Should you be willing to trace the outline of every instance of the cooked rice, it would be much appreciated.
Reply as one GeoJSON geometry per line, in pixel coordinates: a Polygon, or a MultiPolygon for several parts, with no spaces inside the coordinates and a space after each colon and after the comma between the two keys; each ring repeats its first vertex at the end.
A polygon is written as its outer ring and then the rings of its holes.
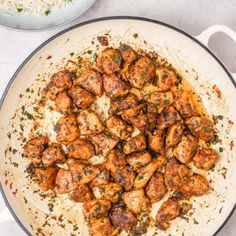
{"type": "Polygon", "coordinates": [[[0,0],[0,8],[3,8],[11,10],[14,9],[18,11],[19,12],[25,13],[44,14],[48,15],[52,10],[52,8],[59,8],[68,4],[71,4],[73,0],[0,0]]]}

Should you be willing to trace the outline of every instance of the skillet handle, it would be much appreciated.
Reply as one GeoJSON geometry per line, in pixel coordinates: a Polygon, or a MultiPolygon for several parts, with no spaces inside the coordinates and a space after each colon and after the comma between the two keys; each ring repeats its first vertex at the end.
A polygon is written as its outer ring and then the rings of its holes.
{"type": "MultiPolygon", "coordinates": [[[[230,28],[224,25],[213,25],[203,31],[203,32],[196,36],[197,39],[202,43],[207,46],[208,46],[209,39],[210,39],[212,35],[218,32],[222,32],[229,36],[231,38],[236,42],[236,32],[234,31],[230,28]]],[[[236,73],[231,73],[234,79],[236,83],[236,73]]]]}

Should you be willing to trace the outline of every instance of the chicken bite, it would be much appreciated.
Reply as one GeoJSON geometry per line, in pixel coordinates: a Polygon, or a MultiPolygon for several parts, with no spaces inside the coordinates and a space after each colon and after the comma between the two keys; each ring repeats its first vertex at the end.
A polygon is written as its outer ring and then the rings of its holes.
{"type": "Polygon", "coordinates": [[[129,154],[133,152],[140,151],[144,150],[146,147],[146,140],[144,135],[142,134],[140,134],[138,135],[133,138],[132,138],[126,142],[123,148],[123,150],[125,154],[129,154]]]}
{"type": "Polygon", "coordinates": [[[66,145],[78,138],[79,138],[80,134],[79,129],[77,124],[77,120],[75,115],[73,114],[69,114],[71,115],[65,115],[59,119],[55,126],[54,125],[54,130],[57,134],[56,138],[58,142],[63,144],[66,145]]]}
{"type": "Polygon", "coordinates": [[[196,152],[198,147],[198,141],[194,136],[190,135],[183,135],[179,143],[175,148],[173,151],[173,155],[181,162],[185,164],[191,161],[192,158],[196,152]]]}
{"type": "Polygon", "coordinates": [[[56,110],[61,113],[64,114],[68,114],[72,112],[72,111],[76,109],[74,108],[72,98],[71,98],[66,90],[63,91],[57,94],[57,95],[55,99],[56,110]]]}
{"type": "Polygon", "coordinates": [[[213,149],[204,147],[199,150],[193,158],[193,162],[196,167],[200,169],[206,170],[206,171],[212,168],[219,159],[219,154],[214,150],[213,149]]]}
{"type": "Polygon", "coordinates": [[[177,145],[180,141],[183,133],[183,130],[184,128],[182,123],[176,123],[169,127],[167,133],[165,143],[165,148],[168,149],[169,147],[173,147],[177,145]]]}
{"type": "Polygon", "coordinates": [[[123,81],[120,79],[114,74],[106,75],[105,73],[103,76],[103,83],[104,89],[105,91],[107,96],[113,99],[114,98],[120,97],[124,96],[128,94],[130,89],[128,85],[123,81]]]}
{"type": "Polygon", "coordinates": [[[162,151],[164,147],[165,134],[165,130],[159,130],[157,129],[153,131],[153,133],[150,132],[148,133],[149,147],[150,148],[154,151],[159,153],[162,152],[162,151]]]}
{"type": "Polygon", "coordinates": [[[100,62],[102,68],[106,74],[111,74],[115,72],[120,70],[122,59],[120,52],[118,50],[111,48],[107,48],[102,51],[100,62]]]}
{"type": "Polygon", "coordinates": [[[104,165],[98,165],[96,166],[100,169],[100,173],[89,183],[90,188],[93,188],[95,186],[103,185],[108,183],[110,179],[110,171],[104,167],[106,166],[104,165]]]}
{"type": "Polygon", "coordinates": [[[128,155],[126,159],[129,165],[133,167],[132,168],[133,170],[137,170],[139,167],[144,166],[150,162],[152,158],[150,153],[147,151],[139,151],[141,152],[130,153],[132,154],[128,155]]]}
{"type": "Polygon", "coordinates": [[[44,165],[45,166],[51,166],[55,164],[64,162],[66,160],[65,155],[62,149],[60,144],[54,143],[52,143],[49,147],[44,150],[42,156],[42,162],[44,165]]]}
{"type": "Polygon", "coordinates": [[[136,60],[138,55],[137,55],[136,51],[132,50],[134,49],[128,45],[125,44],[121,44],[119,48],[120,51],[122,56],[123,60],[128,63],[131,63],[136,60]]]}
{"type": "Polygon", "coordinates": [[[106,125],[110,132],[112,133],[121,139],[125,139],[129,137],[133,131],[133,128],[130,126],[124,121],[117,116],[113,115],[108,118],[108,120],[106,120],[106,125]]]}
{"type": "Polygon", "coordinates": [[[69,198],[71,200],[74,202],[78,202],[85,203],[92,200],[93,199],[93,195],[88,186],[86,185],[79,185],[77,188],[70,193],[69,198]]]}
{"type": "Polygon", "coordinates": [[[133,190],[128,192],[124,192],[122,196],[122,198],[128,209],[132,211],[133,213],[137,214],[143,211],[147,211],[149,209],[150,205],[150,203],[147,197],[146,197],[143,189],[139,189],[137,190],[133,190]]]}
{"type": "Polygon", "coordinates": [[[101,74],[97,71],[92,69],[89,69],[82,73],[82,75],[74,82],[77,84],[94,95],[101,96],[103,92],[102,82],[103,82],[101,74]]]}
{"type": "Polygon", "coordinates": [[[79,127],[82,136],[83,135],[88,136],[102,132],[105,128],[95,112],[90,109],[84,109],[78,113],[77,119],[79,127]]]}
{"type": "Polygon", "coordinates": [[[93,145],[88,141],[84,139],[81,138],[74,141],[67,145],[67,152],[69,157],[71,158],[82,159],[87,160],[91,158],[95,153],[93,145]]]}

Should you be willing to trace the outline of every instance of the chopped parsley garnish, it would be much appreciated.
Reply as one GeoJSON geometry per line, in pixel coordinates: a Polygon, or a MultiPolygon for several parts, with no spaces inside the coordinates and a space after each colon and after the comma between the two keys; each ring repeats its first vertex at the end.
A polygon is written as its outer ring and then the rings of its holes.
{"type": "Polygon", "coordinates": [[[17,8],[17,11],[20,12],[24,9],[22,8],[17,8]]]}
{"type": "Polygon", "coordinates": [[[47,17],[51,12],[52,11],[48,10],[44,12],[44,13],[47,17]]]}
{"type": "Polygon", "coordinates": [[[115,63],[119,63],[121,61],[121,57],[119,56],[115,56],[114,58],[113,56],[113,60],[115,63]]]}
{"type": "Polygon", "coordinates": [[[71,51],[70,56],[73,56],[74,54],[74,52],[72,52],[71,51]]]}
{"type": "Polygon", "coordinates": [[[138,176],[138,180],[142,180],[144,177],[145,176],[142,175],[138,176]]]}
{"type": "Polygon", "coordinates": [[[132,35],[134,36],[132,37],[137,38],[138,36],[138,34],[136,33],[132,35]]]}

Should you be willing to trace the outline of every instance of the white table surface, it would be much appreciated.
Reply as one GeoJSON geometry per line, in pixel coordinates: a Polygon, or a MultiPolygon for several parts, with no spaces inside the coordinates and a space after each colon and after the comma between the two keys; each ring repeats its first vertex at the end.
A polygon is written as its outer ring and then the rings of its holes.
{"type": "MultiPolygon", "coordinates": [[[[0,28],[0,96],[1,96],[8,82],[15,71],[22,62],[34,49],[51,36],[65,28],[79,22],[105,16],[122,15],[128,15],[148,17],[168,23],[182,29],[191,34],[196,35],[208,27],[215,24],[224,24],[236,31],[236,0],[230,0],[180,0],[176,1],[170,0],[97,0],[97,2],[81,17],[75,21],[63,27],[49,31],[39,32],[20,32],[3,28],[0,28]]],[[[236,72],[236,43],[224,35],[219,33],[213,36],[210,42],[210,47],[222,60],[225,64],[232,72],[236,72]]],[[[0,236],[25,236],[25,234],[17,224],[12,220],[2,223],[0,218],[0,236]]],[[[221,236],[236,236],[236,212],[234,214],[224,228],[219,234],[221,236]]],[[[4,210],[5,206],[0,195],[0,213],[4,210]]]]}

